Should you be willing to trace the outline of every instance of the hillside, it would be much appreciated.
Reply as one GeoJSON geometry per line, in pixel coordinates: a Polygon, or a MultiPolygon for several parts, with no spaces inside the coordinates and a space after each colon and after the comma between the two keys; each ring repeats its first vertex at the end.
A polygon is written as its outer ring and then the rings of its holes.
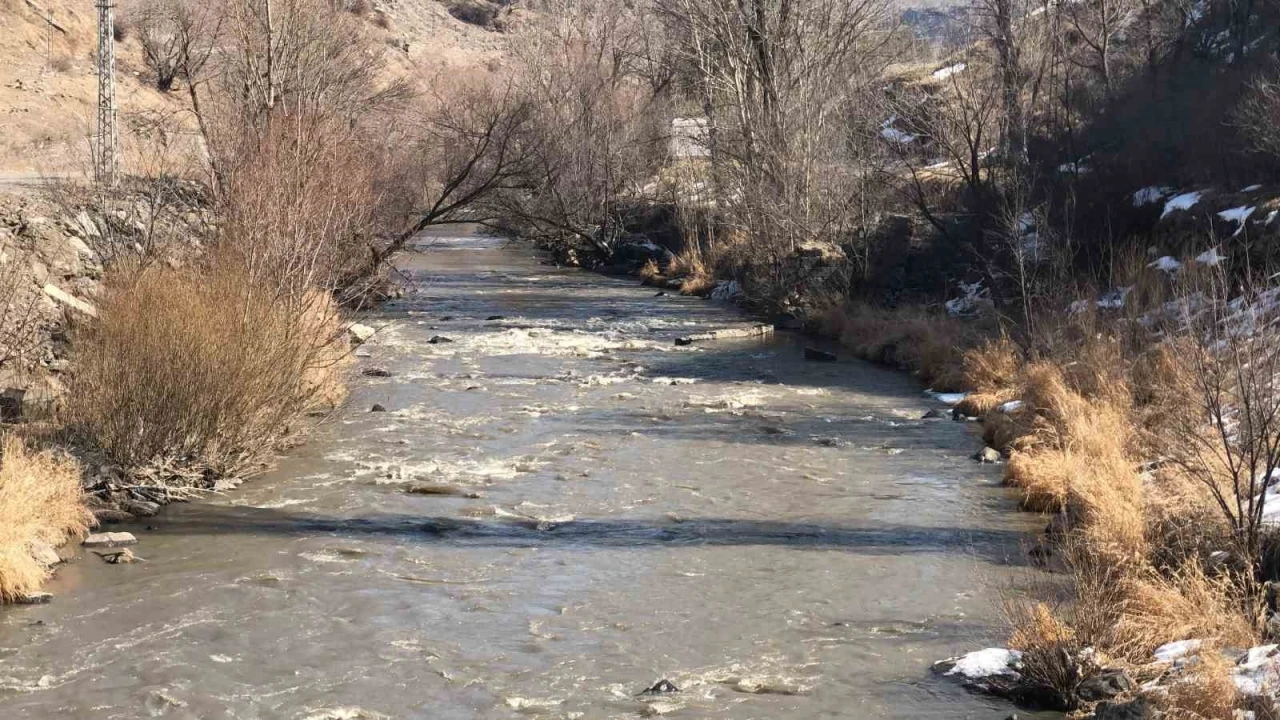
{"type": "MultiPolygon", "coordinates": [[[[0,139],[0,172],[10,179],[52,174],[83,174],[88,168],[89,141],[95,121],[97,82],[95,69],[96,15],[91,3],[72,0],[0,0],[0,15],[5,32],[0,34],[0,139]]],[[[361,14],[369,21],[370,32],[384,39],[389,69],[404,78],[425,78],[444,71],[489,70],[501,67],[507,40],[503,33],[466,23],[451,15],[446,5],[432,0],[388,0],[361,14]]],[[[151,149],[143,153],[139,137],[152,131],[163,120],[182,129],[189,126],[185,93],[158,91],[150,80],[138,34],[130,26],[131,3],[123,3],[117,14],[117,97],[121,114],[121,142],[127,165],[156,162],[151,149]]],[[[172,142],[176,149],[190,149],[192,136],[172,142]]]]}

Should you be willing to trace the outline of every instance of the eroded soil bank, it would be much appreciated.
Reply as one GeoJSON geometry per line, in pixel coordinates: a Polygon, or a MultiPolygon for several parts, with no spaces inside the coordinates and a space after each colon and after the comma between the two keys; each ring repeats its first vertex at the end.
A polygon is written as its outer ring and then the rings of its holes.
{"type": "Polygon", "coordinates": [[[168,508],[147,523],[115,527],[137,534],[140,563],[110,566],[90,554],[62,569],[51,585],[53,604],[0,610],[0,716],[21,718],[349,718],[673,717],[728,718],[997,718],[1011,709],[930,676],[930,662],[1002,639],[998,593],[1019,579],[1023,539],[1040,521],[1017,513],[994,468],[970,462],[976,441],[961,423],[919,419],[930,406],[909,377],[865,364],[808,362],[790,337],[675,345],[674,338],[744,320],[720,304],[656,293],[627,281],[545,266],[531,253],[490,238],[440,236],[426,241],[430,252],[405,258],[410,292],[367,322],[379,328],[359,366],[388,371],[359,382],[348,408],[272,473],[227,496],[168,508]],[[636,696],[662,678],[681,692],[636,696]]]}

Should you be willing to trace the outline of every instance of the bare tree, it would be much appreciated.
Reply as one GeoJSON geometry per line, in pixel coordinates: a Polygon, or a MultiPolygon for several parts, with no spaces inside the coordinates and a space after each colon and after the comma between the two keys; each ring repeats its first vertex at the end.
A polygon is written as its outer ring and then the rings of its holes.
{"type": "Polygon", "coordinates": [[[736,235],[749,238],[746,277],[759,301],[779,303],[796,289],[794,256],[798,249],[812,243],[834,247],[847,237],[852,224],[846,210],[862,206],[853,195],[866,186],[848,182],[859,175],[864,159],[855,155],[866,144],[850,143],[845,124],[867,125],[865,114],[879,110],[874,82],[889,59],[888,44],[892,34],[887,19],[887,4],[879,0],[749,0],[659,0],[657,4],[677,41],[678,55],[708,117],[710,174],[722,220],[732,225],[736,235]]]}

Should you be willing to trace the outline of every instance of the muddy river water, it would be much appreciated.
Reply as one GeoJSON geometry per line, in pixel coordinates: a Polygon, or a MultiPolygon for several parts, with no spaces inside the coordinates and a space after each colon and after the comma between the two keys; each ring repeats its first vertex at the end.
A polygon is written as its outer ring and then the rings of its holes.
{"type": "Polygon", "coordinates": [[[379,329],[356,366],[385,368],[391,377],[357,379],[349,405],[268,473],[221,497],[169,507],[146,523],[121,527],[138,535],[140,564],[111,566],[83,553],[52,581],[53,604],[0,610],[0,719],[141,717],[266,719],[429,718],[1004,718],[1011,710],[930,675],[930,662],[1000,640],[999,596],[1020,574],[1021,546],[1036,520],[1017,514],[996,469],[969,461],[977,441],[965,424],[919,418],[931,405],[911,378],[854,361],[805,362],[802,340],[786,336],[675,347],[674,337],[742,321],[732,307],[544,264],[530,251],[484,237],[440,235],[403,260],[409,291],[367,321],[379,329]],[[413,483],[449,485],[463,495],[409,494],[413,483]],[[637,696],[663,678],[681,692],[637,696]]]}

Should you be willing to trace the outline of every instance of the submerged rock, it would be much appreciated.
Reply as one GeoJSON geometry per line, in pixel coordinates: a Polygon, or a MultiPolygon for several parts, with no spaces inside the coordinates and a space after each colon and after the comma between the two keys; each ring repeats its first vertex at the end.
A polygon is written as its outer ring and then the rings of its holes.
{"type": "Polygon", "coordinates": [[[39,591],[17,596],[14,601],[16,604],[27,605],[46,604],[52,601],[53,597],[52,593],[42,591],[39,591]]]}
{"type": "Polygon", "coordinates": [[[390,371],[379,367],[369,367],[362,370],[362,375],[366,377],[372,377],[385,378],[390,377],[394,374],[390,371]]]}
{"type": "Polygon", "coordinates": [[[817,349],[816,348],[806,347],[804,351],[804,359],[808,361],[825,362],[837,362],[838,356],[834,353],[817,349]]]}
{"type": "Polygon", "coordinates": [[[405,492],[412,494],[427,495],[450,496],[464,497],[470,499],[479,499],[483,497],[482,493],[474,491],[469,491],[459,487],[450,485],[431,483],[412,483],[405,487],[405,492]]]}
{"type": "Polygon", "coordinates": [[[439,335],[433,335],[427,342],[432,345],[450,343],[455,342],[451,338],[439,335]]]}

